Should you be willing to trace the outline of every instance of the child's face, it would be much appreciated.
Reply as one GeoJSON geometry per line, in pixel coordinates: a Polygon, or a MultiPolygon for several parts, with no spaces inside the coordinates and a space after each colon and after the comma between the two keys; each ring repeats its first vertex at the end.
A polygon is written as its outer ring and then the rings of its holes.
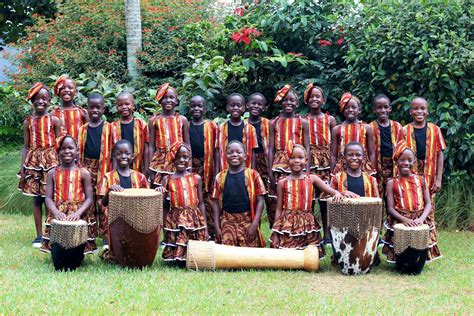
{"type": "Polygon", "coordinates": [[[296,95],[292,92],[288,92],[281,102],[281,106],[284,112],[288,114],[289,114],[295,111],[298,106],[298,99],[296,95]]]}
{"type": "Polygon", "coordinates": [[[59,95],[63,102],[71,102],[74,98],[77,92],[75,84],[73,80],[71,79],[66,79],[62,88],[59,93],[59,95]]]}
{"type": "Polygon", "coordinates": [[[346,119],[349,120],[353,120],[357,119],[357,118],[360,113],[361,109],[357,101],[353,99],[351,99],[345,107],[343,113],[346,119]]]}
{"type": "Polygon", "coordinates": [[[100,120],[104,112],[104,101],[100,99],[92,99],[88,100],[88,109],[87,107],[88,114],[91,120],[92,121],[96,122],[100,120]]]}
{"type": "Polygon", "coordinates": [[[320,90],[316,88],[313,88],[309,96],[308,101],[309,106],[313,109],[319,109],[325,102],[324,96],[320,90]]]}
{"type": "Polygon", "coordinates": [[[421,123],[425,122],[426,119],[429,113],[428,110],[428,105],[426,101],[422,99],[418,98],[415,98],[411,103],[410,114],[413,118],[415,122],[421,123]]]}
{"type": "Polygon", "coordinates": [[[132,96],[130,95],[123,95],[119,97],[118,97],[116,101],[116,106],[117,110],[123,119],[124,118],[129,118],[133,115],[134,105],[134,100],[132,96]]]}
{"type": "Polygon", "coordinates": [[[299,147],[295,147],[291,156],[289,160],[289,166],[292,171],[301,171],[305,168],[307,160],[306,152],[301,148],[299,147]]]}
{"type": "Polygon", "coordinates": [[[258,95],[254,95],[249,99],[247,104],[247,108],[251,115],[256,117],[260,116],[264,109],[266,104],[265,100],[262,96],[258,95]]]}
{"type": "Polygon", "coordinates": [[[45,89],[43,88],[33,97],[32,101],[35,111],[35,112],[40,114],[45,113],[49,104],[50,100],[50,96],[49,92],[45,89]]]}
{"type": "Polygon", "coordinates": [[[185,171],[189,164],[190,158],[191,160],[191,155],[189,151],[186,147],[182,146],[181,146],[177,153],[174,161],[174,165],[177,171],[181,171],[181,172],[185,171]]]}
{"type": "Polygon", "coordinates": [[[230,117],[235,119],[240,118],[245,111],[245,106],[244,101],[241,97],[236,95],[229,98],[226,108],[227,112],[232,116],[230,117]]]}
{"type": "Polygon", "coordinates": [[[190,101],[190,112],[193,118],[193,119],[198,120],[202,118],[206,109],[205,102],[204,98],[198,97],[192,97],[190,101]]]}
{"type": "Polygon", "coordinates": [[[169,88],[166,93],[160,101],[161,107],[162,105],[163,110],[167,111],[171,111],[178,105],[179,101],[176,93],[174,90],[174,89],[169,88]]]}
{"type": "Polygon", "coordinates": [[[346,150],[345,155],[344,155],[347,167],[351,169],[352,170],[359,170],[361,167],[364,156],[364,153],[361,147],[357,145],[351,145],[347,147],[346,146],[346,150]]]}
{"type": "Polygon", "coordinates": [[[411,150],[407,149],[405,149],[400,156],[397,161],[396,164],[400,173],[400,175],[404,176],[408,176],[411,174],[411,170],[414,164],[415,160],[414,154],[411,150]]]}
{"type": "Polygon", "coordinates": [[[392,108],[388,99],[384,98],[378,98],[374,103],[374,105],[373,110],[375,114],[380,121],[387,121],[392,110],[392,108]]]}
{"type": "Polygon", "coordinates": [[[237,167],[243,165],[244,161],[245,161],[246,157],[245,151],[242,145],[237,143],[233,143],[229,145],[228,146],[226,152],[226,158],[227,162],[230,166],[237,167]]]}
{"type": "Polygon", "coordinates": [[[134,157],[132,148],[128,144],[124,143],[115,147],[114,152],[115,160],[118,166],[122,168],[128,168],[132,162],[134,157]]]}
{"type": "Polygon", "coordinates": [[[78,149],[76,144],[74,140],[70,137],[66,137],[63,141],[60,148],[59,149],[58,154],[60,158],[63,163],[72,163],[76,158],[78,153],[78,149]]]}

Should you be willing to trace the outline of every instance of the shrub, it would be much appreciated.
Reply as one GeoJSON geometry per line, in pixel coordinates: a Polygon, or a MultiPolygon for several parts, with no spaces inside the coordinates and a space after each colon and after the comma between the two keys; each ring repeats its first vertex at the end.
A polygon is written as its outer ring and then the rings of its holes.
{"type": "Polygon", "coordinates": [[[22,143],[22,123],[24,119],[30,111],[30,105],[25,99],[26,94],[23,95],[19,92],[15,90],[13,86],[9,85],[0,86],[0,146],[4,147],[8,145],[15,146],[22,143]]]}

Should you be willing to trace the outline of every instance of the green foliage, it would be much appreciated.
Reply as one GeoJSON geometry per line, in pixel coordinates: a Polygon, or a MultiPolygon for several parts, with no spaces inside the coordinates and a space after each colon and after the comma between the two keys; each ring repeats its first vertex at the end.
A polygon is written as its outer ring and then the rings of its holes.
{"type": "Polygon", "coordinates": [[[14,146],[21,143],[22,139],[22,132],[21,125],[26,116],[28,115],[30,107],[29,103],[24,99],[20,93],[15,90],[13,86],[9,85],[0,86],[0,146],[6,146],[8,143],[14,146]]]}

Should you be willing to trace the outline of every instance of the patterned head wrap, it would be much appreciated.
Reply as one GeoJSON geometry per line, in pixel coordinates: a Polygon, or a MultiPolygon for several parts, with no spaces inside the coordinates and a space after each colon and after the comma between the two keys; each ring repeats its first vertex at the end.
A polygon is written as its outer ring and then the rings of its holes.
{"type": "Polygon", "coordinates": [[[61,75],[56,81],[54,85],[54,94],[58,96],[61,90],[64,86],[65,81],[68,79],[70,79],[65,75],[61,75]]]}
{"type": "Polygon", "coordinates": [[[185,147],[191,154],[191,149],[186,143],[179,141],[177,141],[171,146],[169,151],[167,155],[167,160],[170,162],[174,161],[176,157],[176,156],[179,151],[181,147],[185,147]]]}
{"type": "Polygon", "coordinates": [[[396,161],[397,161],[403,152],[407,149],[412,150],[408,145],[406,141],[405,140],[401,140],[396,144],[395,149],[393,153],[393,160],[396,161]]]}
{"type": "Polygon", "coordinates": [[[49,91],[46,86],[44,86],[41,82],[37,82],[29,89],[28,94],[26,100],[27,101],[31,100],[40,90],[44,88],[49,91]]]}
{"type": "Polygon", "coordinates": [[[307,86],[304,92],[304,100],[303,100],[305,104],[308,104],[310,95],[313,88],[314,88],[318,89],[321,93],[324,99],[324,92],[321,87],[317,86],[315,86],[313,82],[310,82],[307,86]]]}
{"type": "Polygon", "coordinates": [[[291,85],[287,84],[285,84],[283,88],[280,89],[277,93],[277,95],[275,99],[274,100],[275,103],[279,103],[288,93],[291,89],[291,85]]]}
{"type": "Polygon", "coordinates": [[[287,145],[285,150],[288,161],[290,159],[293,153],[295,148],[301,148],[305,153],[306,156],[306,150],[303,146],[299,144],[295,144],[294,141],[290,140],[287,144],[287,145]]]}
{"type": "Polygon", "coordinates": [[[346,107],[350,100],[354,100],[360,105],[361,102],[360,101],[357,97],[352,95],[350,92],[345,92],[341,97],[340,102],[339,100],[340,111],[343,112],[345,107],[346,107]]]}
{"type": "Polygon", "coordinates": [[[74,142],[76,144],[76,148],[78,146],[77,143],[77,142],[74,137],[73,137],[70,135],[64,134],[56,138],[55,145],[55,149],[58,153],[60,148],[65,138],[71,138],[74,142]]]}
{"type": "Polygon", "coordinates": [[[178,95],[176,90],[175,89],[171,87],[169,83],[165,83],[161,85],[157,90],[155,98],[158,102],[160,102],[164,95],[167,93],[168,89],[172,89],[176,94],[177,95],[178,95]]]}

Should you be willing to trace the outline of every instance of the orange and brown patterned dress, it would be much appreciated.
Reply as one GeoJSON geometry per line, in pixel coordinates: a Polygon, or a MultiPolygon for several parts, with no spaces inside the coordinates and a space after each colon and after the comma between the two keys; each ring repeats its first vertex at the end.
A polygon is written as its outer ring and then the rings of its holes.
{"type": "Polygon", "coordinates": [[[330,115],[327,113],[319,117],[313,117],[308,114],[307,118],[309,125],[310,155],[310,165],[311,172],[319,176],[324,182],[329,183],[330,177],[330,150],[331,138],[330,115]]]}
{"type": "Polygon", "coordinates": [[[60,121],[61,129],[61,135],[68,135],[73,137],[77,143],[79,135],[79,130],[82,125],[85,124],[84,117],[86,113],[86,110],[79,106],[75,106],[71,108],[54,107],[50,114],[57,117],[60,121]]]}
{"type": "MultiPolygon", "coordinates": [[[[257,137],[256,132],[254,127],[246,121],[241,124],[244,124],[242,135],[242,142],[246,150],[247,156],[246,167],[250,169],[252,160],[253,150],[258,147],[257,137]]],[[[227,121],[219,126],[219,133],[216,145],[219,152],[219,162],[220,170],[224,170],[228,168],[225,151],[228,143],[228,126],[229,122],[227,121]]]]}
{"type": "Polygon", "coordinates": [[[289,168],[288,161],[285,150],[290,139],[295,144],[303,145],[303,127],[302,118],[298,116],[290,118],[286,118],[282,116],[279,116],[273,120],[275,120],[274,133],[274,144],[275,150],[273,158],[272,166],[272,170],[278,172],[285,173],[289,173],[292,171],[289,168]]]}

